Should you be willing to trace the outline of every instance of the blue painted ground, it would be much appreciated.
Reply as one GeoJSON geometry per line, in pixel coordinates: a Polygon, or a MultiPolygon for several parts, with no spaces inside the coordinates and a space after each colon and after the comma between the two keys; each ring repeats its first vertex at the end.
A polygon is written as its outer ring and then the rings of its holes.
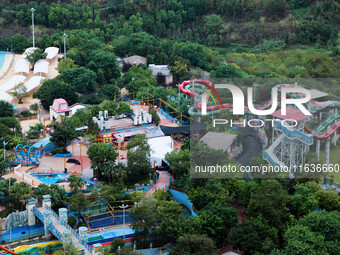
{"type": "Polygon", "coordinates": [[[33,226],[27,227],[16,228],[11,230],[11,233],[8,232],[8,233],[1,235],[0,236],[0,244],[3,240],[4,241],[6,242],[19,240],[27,238],[44,234],[44,227],[42,223],[40,221],[39,223],[33,226]]]}
{"type": "MultiPolygon", "coordinates": [[[[92,245],[96,243],[104,243],[109,242],[118,237],[123,238],[124,234],[124,228],[116,228],[118,229],[114,229],[98,232],[100,233],[90,233],[89,232],[88,237],[90,241],[87,243],[90,245],[92,245]],[[97,239],[99,240],[92,241],[90,240],[93,239],[97,239]]],[[[125,228],[125,237],[128,238],[132,237],[134,234],[134,230],[130,228],[125,228]]]]}
{"type": "MultiPolygon", "coordinates": [[[[89,224],[91,229],[97,228],[101,228],[109,226],[118,225],[122,225],[123,223],[123,213],[121,212],[115,212],[114,215],[114,224],[113,222],[113,218],[111,214],[105,214],[92,217],[90,217],[90,221],[89,224]]],[[[129,212],[126,212],[125,215],[125,223],[128,224],[132,223],[132,218],[129,217],[129,212]]]]}

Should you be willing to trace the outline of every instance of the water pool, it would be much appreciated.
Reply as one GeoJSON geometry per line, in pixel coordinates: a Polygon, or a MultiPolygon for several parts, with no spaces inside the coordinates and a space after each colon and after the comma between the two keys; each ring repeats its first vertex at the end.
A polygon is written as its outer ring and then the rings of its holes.
{"type": "MultiPolygon", "coordinates": [[[[44,183],[48,185],[54,184],[67,182],[69,175],[65,174],[47,173],[31,173],[32,176],[44,183]]],[[[92,181],[81,177],[84,180],[86,187],[85,193],[86,192],[90,191],[95,187],[99,188],[99,185],[96,183],[92,181]]]]}
{"type": "Polygon", "coordinates": [[[4,52],[0,52],[0,71],[3,66],[5,61],[5,56],[10,53],[4,52]]]}

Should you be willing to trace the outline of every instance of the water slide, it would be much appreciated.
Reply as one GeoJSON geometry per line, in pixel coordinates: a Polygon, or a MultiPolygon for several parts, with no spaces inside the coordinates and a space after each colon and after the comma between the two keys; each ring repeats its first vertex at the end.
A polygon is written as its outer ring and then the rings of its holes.
{"type": "Polygon", "coordinates": [[[304,128],[306,132],[313,135],[315,139],[322,140],[324,140],[331,136],[334,133],[340,128],[340,120],[336,122],[329,128],[323,133],[319,135],[314,132],[313,132],[308,128],[306,127],[304,128]]]}
{"type": "Polygon", "coordinates": [[[50,245],[54,245],[53,246],[57,245],[61,245],[61,243],[58,239],[58,241],[54,241],[46,242],[30,245],[25,245],[19,246],[14,249],[15,253],[12,254],[29,253],[33,252],[38,248],[45,248],[50,245]]]}
{"type": "Polygon", "coordinates": [[[7,247],[0,246],[0,249],[5,251],[6,252],[10,254],[16,255],[17,253],[11,250],[6,248],[7,247]]]}
{"type": "Polygon", "coordinates": [[[298,130],[293,128],[289,128],[284,126],[278,121],[274,121],[274,127],[277,129],[282,131],[282,133],[272,144],[267,150],[263,151],[263,158],[273,165],[277,166],[281,166],[284,167],[284,163],[280,161],[274,153],[275,148],[279,146],[283,139],[286,137],[292,140],[298,140],[305,144],[310,145],[314,144],[313,143],[313,135],[307,134],[305,134],[298,130]]]}

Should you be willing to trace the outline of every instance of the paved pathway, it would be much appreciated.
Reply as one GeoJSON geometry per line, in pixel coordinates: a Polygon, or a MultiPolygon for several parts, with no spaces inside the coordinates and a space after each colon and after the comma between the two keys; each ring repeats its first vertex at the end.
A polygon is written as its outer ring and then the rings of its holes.
{"type": "Polygon", "coordinates": [[[160,189],[163,190],[163,189],[166,190],[169,188],[170,182],[170,174],[166,171],[157,171],[158,175],[159,173],[158,181],[146,192],[146,196],[148,197],[153,194],[156,190],[160,189]]]}

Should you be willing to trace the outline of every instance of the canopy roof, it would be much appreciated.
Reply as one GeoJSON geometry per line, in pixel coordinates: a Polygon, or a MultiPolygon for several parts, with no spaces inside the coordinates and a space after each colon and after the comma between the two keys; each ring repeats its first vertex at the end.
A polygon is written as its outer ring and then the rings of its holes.
{"type": "Polygon", "coordinates": [[[27,55],[31,53],[38,48],[34,47],[30,47],[29,49],[28,47],[22,55],[21,58],[26,58],[27,55]]]}
{"type": "Polygon", "coordinates": [[[12,89],[20,83],[24,81],[26,78],[25,76],[21,75],[15,75],[11,77],[11,79],[4,84],[2,85],[0,85],[0,90],[3,91],[11,90],[12,89]]]}
{"type": "Polygon", "coordinates": [[[148,139],[148,143],[150,147],[150,152],[151,164],[155,163],[156,166],[160,166],[162,165],[162,161],[165,161],[165,155],[173,150],[173,142],[170,136],[161,136],[163,137],[159,137],[148,139]]]}
{"type": "Polygon", "coordinates": [[[13,98],[11,95],[6,92],[2,91],[0,91],[0,100],[7,101],[7,102],[11,102],[13,98]]]}
{"type": "Polygon", "coordinates": [[[48,54],[47,55],[46,58],[48,59],[52,59],[58,54],[59,50],[59,48],[55,47],[50,47],[46,48],[44,52],[48,54]]]}
{"type": "Polygon", "coordinates": [[[301,121],[307,119],[308,117],[300,111],[298,110],[293,109],[289,107],[287,107],[286,110],[286,115],[282,115],[281,113],[281,109],[275,111],[272,115],[273,116],[282,119],[286,120],[290,120],[301,121]]]}
{"type": "Polygon", "coordinates": [[[17,61],[15,65],[15,73],[27,73],[28,75],[29,71],[30,63],[28,60],[24,59],[21,59],[17,61]]]}
{"type": "Polygon", "coordinates": [[[66,100],[62,98],[57,98],[59,99],[54,99],[53,105],[49,107],[52,108],[55,112],[59,113],[57,112],[63,112],[70,111],[70,109],[66,100]]]}
{"type": "Polygon", "coordinates": [[[48,70],[49,62],[48,62],[44,60],[40,60],[38,61],[37,61],[34,67],[34,73],[43,73],[47,74],[48,72],[48,70]]]}
{"type": "Polygon", "coordinates": [[[34,89],[41,84],[42,80],[46,79],[45,78],[41,76],[36,76],[32,77],[29,81],[25,83],[26,89],[27,87],[27,92],[28,92],[34,89]]]}

